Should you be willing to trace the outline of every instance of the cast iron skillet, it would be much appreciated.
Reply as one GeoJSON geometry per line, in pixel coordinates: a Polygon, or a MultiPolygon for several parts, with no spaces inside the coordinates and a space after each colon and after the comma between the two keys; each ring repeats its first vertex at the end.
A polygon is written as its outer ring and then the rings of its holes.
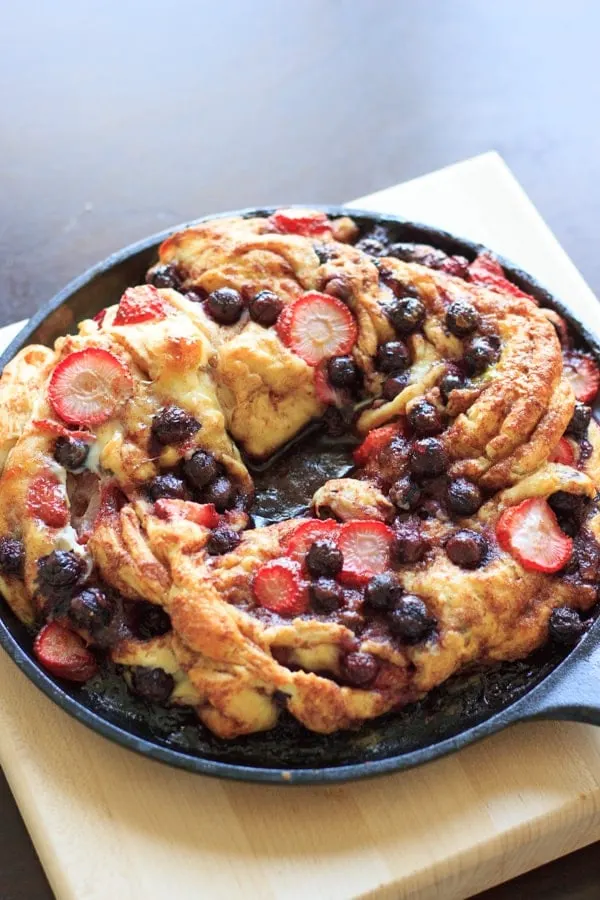
{"type": "MultiPolygon", "coordinates": [[[[107,669],[93,682],[80,688],[54,679],[39,666],[32,654],[32,635],[0,600],[0,643],[26,675],[59,706],[95,731],[146,756],[195,772],[246,781],[284,783],[333,783],[405,769],[438,758],[516,722],[535,718],[566,719],[600,725],[600,624],[598,620],[571,653],[548,646],[521,661],[456,676],[405,711],[363,725],[358,731],[327,736],[313,735],[284,713],[276,730],[231,741],[221,741],[199,726],[191,711],[154,708],[130,696],[118,673],[107,669]]],[[[71,283],[37,313],[0,358],[1,368],[27,343],[51,344],[59,335],[75,329],[76,323],[118,300],[125,287],[143,282],[146,269],[155,261],[157,246],[172,230],[166,231],[121,250],[71,283]]],[[[483,247],[438,230],[394,217],[335,207],[321,207],[332,216],[350,213],[365,234],[377,225],[386,227],[393,241],[417,241],[472,259],[483,247]]],[[[502,259],[507,275],[520,287],[565,317],[583,344],[600,360],[600,345],[559,302],[529,276],[502,259]]],[[[271,214],[272,208],[222,214],[250,216],[271,214]]]]}

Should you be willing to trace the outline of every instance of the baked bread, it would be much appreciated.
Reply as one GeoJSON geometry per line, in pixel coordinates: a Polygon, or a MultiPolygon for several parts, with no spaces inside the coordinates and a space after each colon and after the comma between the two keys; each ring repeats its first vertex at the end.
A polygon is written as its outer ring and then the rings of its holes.
{"type": "Polygon", "coordinates": [[[274,727],[284,708],[313,732],[331,733],[406,705],[467,666],[525,657],[549,638],[572,644],[582,635],[597,596],[600,555],[600,431],[589,410],[600,383],[600,374],[592,356],[574,345],[563,320],[508,281],[494,257],[484,253],[471,262],[421,245],[391,244],[384,231],[361,236],[352,220],[308,210],[281,210],[269,217],[214,219],[166,239],[146,281],[50,348],[27,347],[7,366],[0,381],[3,424],[0,448],[0,588],[15,613],[36,632],[33,652],[55,676],[84,683],[103,665],[119,665],[130,689],[150,703],[189,705],[212,732],[226,739],[274,727]],[[253,472],[278,453],[301,453],[293,442],[316,427],[345,438],[350,471],[317,486],[302,517],[277,516],[256,528],[253,472]]]}

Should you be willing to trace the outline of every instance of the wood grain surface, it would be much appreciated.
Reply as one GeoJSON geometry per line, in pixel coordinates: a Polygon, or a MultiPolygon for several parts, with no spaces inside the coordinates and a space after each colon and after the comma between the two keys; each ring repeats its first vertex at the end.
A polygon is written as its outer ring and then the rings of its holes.
{"type": "MultiPolygon", "coordinates": [[[[0,325],[25,316],[82,269],[125,243],[186,218],[246,204],[278,202],[344,201],[493,147],[499,149],[594,290],[600,290],[600,262],[596,236],[600,191],[597,145],[600,86],[597,70],[600,7],[592,0],[504,0],[503,4],[466,0],[305,0],[295,5],[276,0],[172,1],[107,0],[83,4],[72,0],[18,4],[0,2],[2,120],[0,136],[0,325]]],[[[4,782],[0,782],[0,897],[4,900],[41,900],[51,896],[4,782]]],[[[486,900],[535,896],[544,900],[591,900],[599,895],[598,853],[592,848],[486,895],[486,900]]]]}

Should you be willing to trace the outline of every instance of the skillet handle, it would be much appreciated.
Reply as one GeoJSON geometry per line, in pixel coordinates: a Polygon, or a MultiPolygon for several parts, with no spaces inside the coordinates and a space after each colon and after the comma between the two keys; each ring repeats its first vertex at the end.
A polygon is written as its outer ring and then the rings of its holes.
{"type": "Polygon", "coordinates": [[[523,718],[537,718],[576,721],[600,726],[600,636],[597,625],[556,671],[528,696],[523,718]]]}

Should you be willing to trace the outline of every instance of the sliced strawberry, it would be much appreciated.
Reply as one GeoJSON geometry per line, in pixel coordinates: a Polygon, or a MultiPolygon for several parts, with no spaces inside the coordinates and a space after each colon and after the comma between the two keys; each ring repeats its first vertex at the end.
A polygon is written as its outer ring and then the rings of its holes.
{"type": "Polygon", "coordinates": [[[27,509],[31,516],[39,519],[50,527],[57,528],[65,526],[69,522],[69,517],[65,489],[52,475],[39,475],[32,480],[27,493],[27,509]]]}
{"type": "Polygon", "coordinates": [[[166,318],[168,308],[155,287],[151,285],[141,285],[126,290],[121,298],[113,324],[119,326],[143,323],[149,321],[157,321],[166,318]]]}
{"type": "Polygon", "coordinates": [[[597,364],[591,356],[577,351],[568,351],[563,356],[563,368],[564,374],[571,384],[577,400],[586,403],[594,399],[600,387],[600,371],[597,364]]]}
{"type": "Polygon", "coordinates": [[[127,497],[121,490],[115,479],[102,482],[100,489],[100,495],[97,514],[93,524],[94,529],[115,519],[127,501],[127,497]]]}
{"type": "Polygon", "coordinates": [[[207,528],[215,528],[219,522],[219,516],[214,505],[210,503],[206,504],[201,504],[183,500],[175,499],[158,499],[154,505],[154,511],[157,517],[169,521],[180,520],[182,519],[190,521],[207,528]]]}
{"type": "Polygon", "coordinates": [[[293,303],[284,308],[278,318],[275,327],[280,340],[287,346],[289,345],[291,323],[292,317],[293,303]]]}
{"type": "Polygon", "coordinates": [[[324,212],[302,209],[284,209],[277,211],[270,217],[270,221],[280,233],[287,233],[311,236],[323,234],[331,229],[331,225],[324,212]]]}
{"type": "Polygon", "coordinates": [[[282,616],[293,616],[300,615],[308,609],[308,594],[302,578],[299,563],[291,559],[281,558],[270,561],[259,568],[254,578],[252,586],[255,599],[260,606],[270,610],[282,616]]]}
{"type": "Polygon", "coordinates": [[[278,332],[283,341],[295,353],[311,366],[316,366],[321,362],[332,357],[349,353],[357,340],[357,327],[353,315],[345,304],[337,298],[316,292],[308,292],[292,303],[289,318],[278,332]]]}
{"type": "Polygon", "coordinates": [[[469,278],[471,282],[501,293],[510,294],[516,297],[523,297],[535,302],[534,298],[522,291],[507,278],[502,267],[498,261],[492,254],[484,252],[478,255],[476,259],[468,267],[469,278]]]}
{"type": "Polygon", "coordinates": [[[518,560],[525,569],[549,573],[558,572],[570,559],[574,542],[559,527],[556,516],[546,500],[542,498],[532,498],[522,502],[518,505],[505,510],[499,518],[496,528],[496,534],[500,546],[518,560]]]}
{"type": "Polygon", "coordinates": [[[403,426],[399,420],[370,431],[362,442],[354,451],[353,455],[354,461],[357,466],[364,466],[371,458],[376,456],[383,448],[387,446],[396,435],[403,434],[403,426]]]}
{"type": "Polygon", "coordinates": [[[553,453],[549,458],[549,462],[554,462],[569,466],[573,466],[575,461],[575,455],[573,447],[570,441],[564,437],[560,439],[553,453]]]}
{"type": "Polygon", "coordinates": [[[343,582],[355,586],[366,584],[374,575],[383,573],[389,566],[390,560],[390,548],[394,535],[393,530],[381,522],[369,521],[350,521],[341,526],[339,537],[337,543],[339,549],[342,553],[344,561],[340,578],[343,582]]]}
{"type": "Polygon", "coordinates": [[[340,529],[340,525],[332,519],[323,520],[313,519],[306,521],[299,525],[288,539],[286,545],[286,555],[291,558],[297,561],[302,561],[314,541],[321,538],[329,538],[335,541],[340,529]]]}
{"type": "Polygon", "coordinates": [[[107,310],[106,308],[100,310],[97,314],[92,317],[92,321],[96,322],[99,328],[101,328],[105,318],[107,310]]]}
{"type": "Polygon", "coordinates": [[[321,365],[315,369],[315,376],[314,380],[316,397],[323,403],[327,405],[335,406],[340,409],[351,404],[352,400],[350,392],[346,390],[334,388],[330,383],[323,365],[321,365]]]}
{"type": "Polygon", "coordinates": [[[47,419],[40,420],[32,420],[32,426],[49,434],[90,442],[95,441],[95,435],[89,431],[79,430],[72,430],[61,424],[47,419]]]}
{"type": "Polygon", "coordinates": [[[41,664],[53,675],[76,682],[84,682],[91,678],[96,673],[98,668],[96,660],[92,653],[86,646],[82,638],[77,634],[55,622],[51,622],[43,627],[37,635],[34,642],[33,649],[34,654],[41,664]]]}
{"type": "Polygon", "coordinates": [[[123,363],[107,350],[93,347],[71,353],[61,361],[55,369],[50,380],[48,391],[50,402],[56,414],[65,421],[72,424],[96,425],[108,420],[119,404],[130,398],[133,392],[133,381],[130,373],[123,363]]]}

